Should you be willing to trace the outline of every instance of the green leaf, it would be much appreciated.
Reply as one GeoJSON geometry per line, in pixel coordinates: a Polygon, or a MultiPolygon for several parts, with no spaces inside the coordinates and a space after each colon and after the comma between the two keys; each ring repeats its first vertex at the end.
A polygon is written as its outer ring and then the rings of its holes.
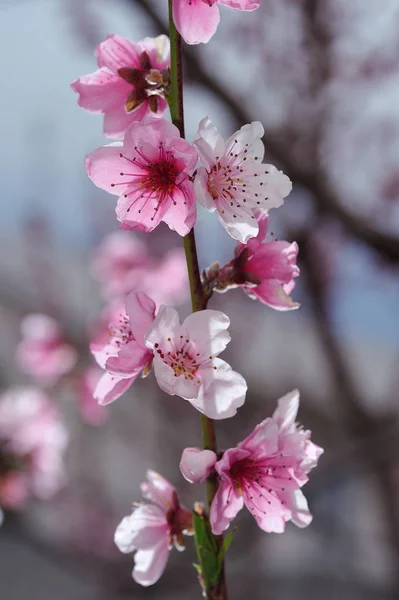
{"type": "Polygon", "coordinates": [[[219,565],[219,549],[214,535],[212,534],[208,518],[204,514],[200,514],[193,512],[193,521],[195,533],[195,542],[197,554],[200,563],[201,573],[205,587],[208,590],[218,583],[221,570],[221,562],[219,565]]]}
{"type": "Polygon", "coordinates": [[[218,557],[219,571],[221,570],[223,563],[224,557],[233,540],[234,537],[237,529],[235,528],[229,532],[223,540],[222,546],[221,547],[219,551],[218,557]]]}

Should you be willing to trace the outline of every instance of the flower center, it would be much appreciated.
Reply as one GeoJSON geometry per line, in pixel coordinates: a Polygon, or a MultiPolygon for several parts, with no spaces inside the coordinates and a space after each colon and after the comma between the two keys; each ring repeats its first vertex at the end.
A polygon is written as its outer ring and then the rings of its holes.
{"type": "Polygon", "coordinates": [[[245,206],[249,209],[255,208],[268,198],[264,194],[265,177],[267,173],[258,162],[259,156],[252,156],[249,144],[242,145],[236,138],[222,158],[216,156],[216,161],[208,175],[208,190],[213,199],[218,202],[221,214],[233,210],[233,217],[238,218],[234,211],[245,206]]]}
{"type": "Polygon", "coordinates": [[[155,343],[155,349],[158,354],[165,363],[173,369],[175,378],[176,377],[184,376],[185,380],[195,381],[199,384],[201,383],[197,375],[197,369],[199,368],[198,357],[201,355],[196,350],[193,343],[187,338],[180,336],[176,341],[169,337],[166,343],[163,344],[155,343]]]}
{"type": "Polygon", "coordinates": [[[130,322],[128,316],[121,314],[118,321],[109,323],[109,333],[115,346],[119,347],[118,348],[127,344],[135,339],[130,326],[130,322]]]}
{"type": "Polygon", "coordinates": [[[126,110],[128,113],[134,110],[147,100],[150,110],[155,113],[158,111],[158,100],[159,96],[164,96],[166,88],[169,83],[169,72],[165,69],[161,71],[153,68],[149,55],[145,51],[140,54],[140,68],[121,67],[118,71],[118,75],[125,81],[133,86],[133,89],[127,98],[125,105],[126,110]]]}
{"type": "Polygon", "coordinates": [[[147,201],[152,201],[151,205],[155,215],[151,217],[152,222],[162,203],[170,199],[175,207],[177,204],[174,193],[179,191],[185,199],[186,193],[182,185],[189,176],[180,170],[178,161],[172,151],[165,148],[164,142],[160,141],[158,147],[158,155],[155,161],[148,158],[142,149],[136,146],[134,149],[135,155],[131,159],[120,153],[120,158],[127,162],[131,170],[136,171],[132,173],[119,172],[120,177],[124,179],[127,177],[133,178],[130,181],[111,184],[111,188],[120,185],[127,186],[131,186],[131,190],[124,194],[124,199],[131,195],[132,201],[126,212],[130,212],[134,205],[139,215],[147,206],[147,201]],[[136,168],[131,169],[132,165],[136,168]]]}

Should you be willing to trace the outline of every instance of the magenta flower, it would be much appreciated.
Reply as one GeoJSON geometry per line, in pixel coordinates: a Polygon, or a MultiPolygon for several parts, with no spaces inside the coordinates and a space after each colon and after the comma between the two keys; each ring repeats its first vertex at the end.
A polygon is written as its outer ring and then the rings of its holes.
{"type": "Polygon", "coordinates": [[[233,287],[240,286],[248,296],[254,299],[258,299],[263,303],[277,310],[285,311],[298,308],[300,304],[293,301],[290,295],[295,286],[294,278],[299,275],[299,269],[296,263],[298,251],[298,246],[295,242],[291,243],[284,241],[269,240],[265,241],[270,217],[261,214],[259,221],[259,232],[256,238],[250,239],[246,245],[238,244],[236,248],[234,259],[218,271],[218,278],[215,290],[223,292],[233,287]]]}
{"type": "Polygon", "coordinates": [[[92,274],[100,282],[104,296],[108,299],[122,297],[132,291],[139,289],[151,295],[157,305],[164,304],[172,304],[184,301],[187,295],[188,282],[186,262],[183,249],[179,248],[172,249],[159,260],[154,259],[149,253],[146,245],[132,233],[118,230],[106,236],[101,245],[97,250],[92,263],[92,274]]]}
{"type": "MultiPolygon", "coordinates": [[[[310,441],[311,432],[304,430],[295,423],[299,406],[299,392],[295,390],[280,399],[272,418],[268,418],[258,425],[250,435],[235,448],[226,450],[219,462],[213,454],[213,465],[219,477],[219,487],[211,506],[210,517],[213,532],[217,535],[221,534],[245,505],[254,517],[260,528],[267,532],[280,533],[284,531],[286,522],[290,520],[299,527],[307,527],[312,519],[306,500],[300,488],[308,481],[308,474],[316,465],[323,450],[310,441]]],[[[181,463],[181,470],[186,479],[190,480],[190,473],[194,473],[192,481],[198,482],[208,475],[212,466],[212,457],[197,449],[198,453],[183,451],[181,463]]]]}
{"type": "Polygon", "coordinates": [[[151,368],[152,352],[145,346],[144,337],[155,317],[155,302],[142,291],[129,293],[125,302],[125,311],[116,306],[108,312],[113,315],[105,330],[98,332],[90,346],[91,351],[99,366],[106,370],[95,388],[94,395],[101,405],[109,404],[121,396],[131,385],[143,370],[145,375],[151,368]]]}
{"type": "Polygon", "coordinates": [[[109,35],[106,40],[97,46],[95,53],[100,68],[91,74],[80,77],[71,84],[72,89],[79,94],[78,104],[90,112],[104,115],[104,134],[109,137],[121,138],[132,123],[143,119],[148,113],[154,116],[162,116],[168,106],[164,96],[165,87],[169,82],[168,70],[170,63],[170,48],[169,39],[163,35],[156,38],[147,38],[135,44],[118,35],[109,35]]]}
{"type": "Polygon", "coordinates": [[[154,372],[159,385],[166,393],[179,396],[187,400],[196,408],[210,418],[217,419],[232,417],[245,400],[247,385],[242,376],[231,369],[230,365],[217,357],[226,347],[231,338],[227,330],[230,323],[229,318],[222,312],[211,310],[204,310],[189,315],[180,326],[178,313],[172,307],[162,306],[155,320],[146,334],[146,344],[154,353],[154,372]]]}
{"type": "Polygon", "coordinates": [[[244,126],[225,142],[209,118],[204,118],[200,123],[194,143],[203,164],[198,170],[195,180],[195,187],[198,201],[211,212],[216,211],[222,224],[231,237],[245,243],[251,238],[257,236],[259,230],[255,212],[265,212],[272,208],[281,206],[293,187],[289,178],[271,164],[262,164],[264,153],[264,146],[261,140],[265,130],[258,121],[244,126]]]}
{"type": "Polygon", "coordinates": [[[117,527],[114,540],[120,551],[124,553],[135,552],[135,565],[132,575],[135,581],[145,587],[156,583],[161,576],[166,566],[169,553],[174,544],[178,550],[184,550],[183,534],[192,535],[192,517],[191,512],[180,505],[175,488],[165,479],[154,471],[147,471],[147,481],[141,484],[142,495],[152,504],[138,503],[134,509],[131,515],[125,517],[117,527]]]}
{"type": "Polygon", "coordinates": [[[32,314],[25,317],[21,323],[22,340],[17,349],[17,360],[21,369],[33,377],[42,386],[52,386],[58,381],[60,377],[68,373],[75,365],[77,358],[76,350],[64,341],[62,331],[58,323],[53,319],[43,314],[32,314]]]}
{"type": "Polygon", "coordinates": [[[33,387],[11,388],[0,397],[0,507],[15,509],[21,508],[25,502],[32,494],[41,499],[49,499],[57,492],[65,480],[63,457],[67,442],[67,433],[56,408],[42,391],[33,387]]]}
{"type": "Polygon", "coordinates": [[[125,229],[138,229],[149,233],[162,221],[182,236],[186,235],[194,225],[196,217],[194,186],[190,177],[197,163],[197,154],[194,148],[185,140],[181,138],[178,130],[175,126],[163,119],[153,119],[148,117],[141,123],[134,123],[126,132],[123,144],[115,143],[98,149],[86,156],[85,163],[88,175],[97,186],[119,197],[116,210],[117,217],[125,229]]]}
{"type": "Polygon", "coordinates": [[[218,3],[234,9],[245,11],[252,11],[258,8],[260,4],[260,0],[173,0],[173,17],[176,27],[188,45],[189,44],[207,43],[215,33],[219,24],[220,18],[218,3]]]}

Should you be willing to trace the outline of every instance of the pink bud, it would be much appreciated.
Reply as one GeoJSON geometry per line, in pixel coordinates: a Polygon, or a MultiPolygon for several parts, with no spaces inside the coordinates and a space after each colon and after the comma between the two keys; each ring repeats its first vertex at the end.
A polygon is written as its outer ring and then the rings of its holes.
{"type": "Polygon", "coordinates": [[[217,460],[216,454],[210,450],[202,450],[198,448],[187,448],[183,451],[180,463],[180,470],[185,479],[191,483],[201,483],[208,477],[211,472],[214,465],[217,460]]]}

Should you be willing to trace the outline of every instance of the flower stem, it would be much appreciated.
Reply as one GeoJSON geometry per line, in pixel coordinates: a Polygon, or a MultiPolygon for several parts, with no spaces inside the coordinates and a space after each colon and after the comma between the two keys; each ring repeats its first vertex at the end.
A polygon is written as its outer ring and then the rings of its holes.
{"type": "MultiPolygon", "coordinates": [[[[168,0],[169,12],[169,31],[171,47],[171,86],[168,101],[173,124],[179,129],[181,137],[185,137],[184,122],[183,91],[182,39],[174,24],[172,10],[172,0],[168,0]]],[[[184,238],[184,247],[189,278],[192,307],[193,313],[207,308],[208,297],[202,285],[199,268],[194,230],[193,228],[184,238]]],[[[214,421],[202,414],[201,420],[203,443],[204,448],[211,450],[217,454],[217,445],[214,421]]],[[[216,477],[211,475],[206,481],[208,510],[218,489],[218,482],[216,477]]],[[[216,600],[227,600],[226,588],[223,567],[222,569],[219,584],[212,597],[216,600]]],[[[222,536],[215,536],[219,549],[223,540],[222,536]]]]}

